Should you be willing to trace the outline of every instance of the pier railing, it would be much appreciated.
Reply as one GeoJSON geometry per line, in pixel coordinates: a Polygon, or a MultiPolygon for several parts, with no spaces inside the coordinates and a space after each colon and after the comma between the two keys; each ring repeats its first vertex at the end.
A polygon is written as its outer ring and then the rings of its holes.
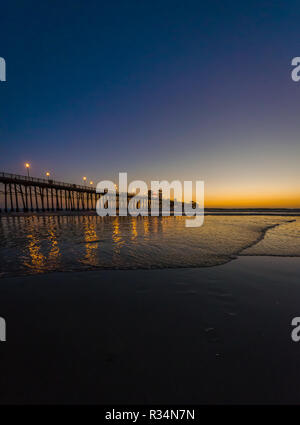
{"type": "Polygon", "coordinates": [[[43,184],[56,186],[65,187],[69,189],[77,189],[91,191],[91,190],[95,191],[96,189],[94,187],[74,184],[63,182],[58,181],[48,178],[50,179],[39,178],[8,173],[4,172],[0,172],[0,182],[5,183],[7,183],[10,179],[11,183],[22,181],[21,182],[39,185],[39,184],[43,184]]]}

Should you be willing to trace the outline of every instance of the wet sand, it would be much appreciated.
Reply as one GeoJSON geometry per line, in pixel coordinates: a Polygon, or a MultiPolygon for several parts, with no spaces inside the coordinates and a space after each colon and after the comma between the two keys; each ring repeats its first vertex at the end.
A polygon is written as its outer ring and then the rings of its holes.
{"type": "Polygon", "coordinates": [[[262,257],[240,257],[222,266],[192,269],[101,271],[70,273],[54,273],[46,275],[0,279],[0,315],[7,321],[7,342],[0,344],[0,403],[95,403],[100,404],[125,403],[200,403],[300,403],[300,344],[291,340],[291,319],[300,315],[300,258],[262,257]]]}

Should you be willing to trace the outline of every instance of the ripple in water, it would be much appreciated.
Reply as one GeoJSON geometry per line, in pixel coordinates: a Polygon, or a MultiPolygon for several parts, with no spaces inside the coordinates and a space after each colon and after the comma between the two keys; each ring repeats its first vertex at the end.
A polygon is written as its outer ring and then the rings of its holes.
{"type": "Polygon", "coordinates": [[[58,216],[4,217],[0,218],[0,234],[1,276],[33,274],[55,271],[67,271],[99,269],[171,268],[212,266],[225,263],[240,253],[254,255],[300,255],[299,240],[300,235],[299,218],[290,224],[292,217],[277,217],[261,216],[206,216],[204,226],[197,228],[185,228],[185,217],[107,217],[103,218],[96,216],[58,216]],[[277,224],[281,225],[267,232],[265,238],[255,246],[250,247],[260,240],[266,229],[277,224]]]}

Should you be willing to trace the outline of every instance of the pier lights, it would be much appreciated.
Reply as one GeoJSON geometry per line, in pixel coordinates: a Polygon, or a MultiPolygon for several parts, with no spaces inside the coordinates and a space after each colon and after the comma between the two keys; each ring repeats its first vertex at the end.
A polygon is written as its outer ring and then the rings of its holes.
{"type": "Polygon", "coordinates": [[[93,181],[90,181],[90,185],[93,185],[93,181]]]}
{"type": "Polygon", "coordinates": [[[47,171],[45,174],[49,182],[50,172],[47,171]]]}
{"type": "Polygon", "coordinates": [[[83,178],[82,177],[84,184],[86,182],[87,178],[85,175],[83,178]]]}
{"type": "Polygon", "coordinates": [[[29,178],[30,175],[29,174],[30,164],[29,163],[25,163],[25,167],[27,170],[27,174],[29,178]]]}

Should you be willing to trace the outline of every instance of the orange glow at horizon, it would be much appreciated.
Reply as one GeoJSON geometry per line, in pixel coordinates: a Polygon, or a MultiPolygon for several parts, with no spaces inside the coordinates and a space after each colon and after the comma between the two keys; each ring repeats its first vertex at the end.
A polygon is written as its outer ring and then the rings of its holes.
{"type": "Polygon", "coordinates": [[[279,192],[275,193],[271,191],[261,192],[249,192],[245,191],[244,193],[228,193],[211,195],[207,193],[205,196],[205,208],[300,208],[300,196],[292,192],[283,193],[279,192]]]}
{"type": "MultiPolygon", "coordinates": [[[[204,208],[276,208],[300,208],[300,187],[291,187],[287,190],[284,186],[280,187],[260,186],[249,186],[245,185],[245,188],[230,186],[224,186],[220,187],[216,185],[212,186],[206,185],[204,187],[204,208]]],[[[196,201],[195,188],[193,188],[193,193],[189,193],[185,194],[187,203],[192,200],[196,201]]],[[[183,200],[183,198],[179,193],[171,194],[170,199],[183,200]]],[[[168,196],[162,196],[168,199],[168,196]]]]}
{"type": "Polygon", "coordinates": [[[300,185],[273,185],[268,184],[264,185],[249,185],[245,184],[244,186],[236,184],[237,185],[222,185],[222,187],[205,185],[204,208],[300,208],[300,185]]]}

